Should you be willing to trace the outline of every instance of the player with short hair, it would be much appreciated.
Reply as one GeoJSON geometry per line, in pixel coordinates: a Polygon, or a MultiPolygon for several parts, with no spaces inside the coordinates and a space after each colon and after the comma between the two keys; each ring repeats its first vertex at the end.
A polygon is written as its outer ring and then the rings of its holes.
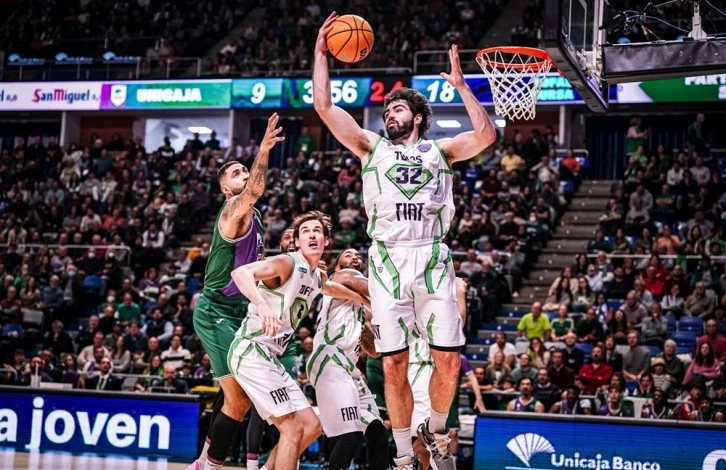
{"type": "MultiPolygon", "coordinates": [[[[366,324],[366,314],[362,304],[324,296],[314,339],[313,353],[307,365],[308,378],[315,388],[321,422],[326,436],[334,441],[328,460],[330,470],[348,469],[364,436],[367,442],[368,465],[371,470],[386,470],[388,466],[387,450],[388,446],[387,434],[373,396],[356,365],[361,347],[376,355],[373,343],[372,332],[366,324]]],[[[347,249],[339,254],[334,274],[329,277],[351,288],[362,295],[367,296],[367,279],[361,273],[363,262],[360,253],[354,249],[347,249]]]]}
{"type": "Polygon", "coordinates": [[[227,354],[235,334],[247,312],[248,301],[231,280],[230,274],[235,268],[261,259],[264,251],[262,219],[253,206],[264,193],[269,153],[276,143],[284,140],[281,127],[277,127],[279,116],[274,112],[268,120],[266,131],[253,166],[249,171],[241,163],[234,161],[226,163],[220,168],[217,175],[222,193],[226,198],[214,224],[211,246],[205,274],[203,291],[197,302],[193,317],[194,328],[211,362],[213,376],[218,380],[222,391],[215,404],[208,434],[204,448],[198,460],[187,468],[209,470],[221,467],[226,459],[232,440],[250,405],[249,399],[233,378],[227,365],[227,354]]]}
{"type": "Polygon", "coordinates": [[[441,74],[458,92],[471,120],[473,130],[446,139],[426,140],[425,136],[430,124],[431,110],[425,97],[415,90],[402,87],[386,96],[383,115],[388,138],[361,128],[352,116],[332,102],[328,69],[326,37],[337,17],[333,12],[319,30],[314,55],[313,88],[314,107],[323,121],[337,139],[359,158],[362,164],[363,196],[369,220],[368,233],[373,243],[369,253],[370,276],[369,281],[377,351],[384,355],[386,400],[398,451],[397,468],[412,469],[414,457],[410,436],[413,395],[407,378],[409,347],[416,326],[430,346],[435,367],[429,389],[431,412],[426,424],[419,427],[419,434],[432,454],[432,464],[436,470],[455,469],[445,424],[454,395],[460,366],[459,349],[465,342],[456,306],[454,272],[448,247],[443,242],[454,214],[452,164],[474,157],[495,142],[496,134],[488,116],[464,80],[455,44],[450,51],[451,74],[441,74]]]}
{"type": "Polygon", "coordinates": [[[319,293],[368,305],[367,299],[328,278],[317,266],[330,239],[330,223],[328,217],[315,210],[295,218],[293,238],[298,251],[279,255],[237,268],[231,275],[236,286],[251,302],[248,315],[237,332],[228,355],[228,365],[239,385],[245,390],[261,417],[277,427],[280,433],[280,441],[270,455],[266,467],[287,470],[296,468],[298,457],[321,433],[320,423],[301,389],[285,370],[279,359],[302,319],[308,315],[309,306],[319,293]]]}

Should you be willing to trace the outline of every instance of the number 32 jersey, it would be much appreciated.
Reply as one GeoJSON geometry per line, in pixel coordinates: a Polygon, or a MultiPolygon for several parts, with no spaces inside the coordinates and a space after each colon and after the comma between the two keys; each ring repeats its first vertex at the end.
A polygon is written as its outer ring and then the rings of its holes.
{"type": "Polygon", "coordinates": [[[383,242],[412,241],[428,239],[443,238],[448,231],[454,213],[453,192],[453,173],[441,150],[434,140],[421,140],[409,146],[396,145],[382,136],[375,146],[362,172],[364,204],[369,218],[367,233],[373,240],[383,242]]]}

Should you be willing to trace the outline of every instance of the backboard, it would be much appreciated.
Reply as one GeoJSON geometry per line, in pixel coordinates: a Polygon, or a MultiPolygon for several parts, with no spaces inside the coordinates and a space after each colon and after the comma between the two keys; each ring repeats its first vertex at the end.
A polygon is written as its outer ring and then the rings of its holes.
{"type": "Polygon", "coordinates": [[[643,0],[544,0],[543,31],[544,47],[562,75],[566,77],[593,111],[603,112],[608,109],[608,91],[611,84],[720,73],[726,70],[726,14],[709,0],[665,0],[658,4],[643,0]]]}

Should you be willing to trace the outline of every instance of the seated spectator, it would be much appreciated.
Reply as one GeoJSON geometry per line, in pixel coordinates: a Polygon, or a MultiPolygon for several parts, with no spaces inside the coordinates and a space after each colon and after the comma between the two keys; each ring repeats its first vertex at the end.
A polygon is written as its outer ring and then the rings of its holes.
{"type": "Polygon", "coordinates": [[[613,241],[612,254],[631,254],[633,250],[630,241],[626,237],[622,228],[618,228],[615,233],[613,241]]]}
{"type": "Polygon", "coordinates": [[[612,336],[616,344],[627,344],[627,333],[631,329],[623,312],[622,309],[618,309],[612,317],[608,325],[608,334],[612,336]]]}
{"type": "Polygon", "coordinates": [[[475,249],[468,249],[466,256],[466,260],[462,262],[459,271],[468,274],[471,278],[475,273],[479,273],[482,269],[481,262],[478,258],[475,249]]]}
{"type": "Polygon", "coordinates": [[[158,354],[151,357],[147,366],[143,372],[143,377],[140,377],[135,384],[134,390],[138,392],[150,392],[152,387],[159,386],[162,380],[164,368],[163,369],[161,358],[158,354]]]}
{"type": "Polygon", "coordinates": [[[67,354],[59,371],[60,379],[60,383],[67,384],[71,384],[73,388],[78,388],[79,381],[80,375],[78,372],[78,367],[76,362],[76,358],[74,354],[67,354]]]}
{"type": "Polygon", "coordinates": [[[511,371],[511,367],[505,363],[504,354],[500,351],[498,351],[492,355],[490,351],[489,357],[492,358],[485,370],[486,380],[490,383],[497,389],[501,386],[503,379],[510,376],[511,371]]]}
{"type": "Polygon", "coordinates": [[[705,330],[705,334],[697,339],[696,350],[699,350],[701,345],[705,343],[710,343],[714,356],[717,362],[722,363],[726,362],[726,337],[718,333],[717,328],[718,323],[714,317],[706,321],[705,330]]]}
{"type": "Polygon", "coordinates": [[[692,411],[690,415],[690,420],[698,422],[718,422],[723,423],[726,417],[725,413],[715,408],[714,407],[714,400],[707,396],[701,399],[698,410],[692,411]]]}
{"type": "Polygon", "coordinates": [[[660,235],[656,240],[656,250],[660,253],[672,256],[677,255],[681,250],[683,243],[679,237],[671,232],[671,228],[668,224],[664,224],[663,229],[660,235]]]}
{"type": "Polygon", "coordinates": [[[640,346],[638,333],[632,329],[628,334],[627,338],[629,349],[623,358],[623,375],[626,380],[638,380],[641,375],[649,372],[651,361],[651,355],[648,349],[640,346]]]}
{"type": "Polygon", "coordinates": [[[148,342],[148,338],[140,331],[139,324],[137,321],[130,321],[128,332],[124,337],[125,344],[132,357],[132,361],[136,362],[147,348],[148,342]]]}
{"type": "Polygon", "coordinates": [[[638,381],[638,385],[633,396],[639,398],[653,398],[653,394],[655,390],[655,387],[653,377],[648,373],[641,375],[638,381]]]}
{"type": "Polygon", "coordinates": [[[524,315],[518,324],[517,329],[520,336],[530,340],[535,337],[543,340],[548,337],[551,327],[549,320],[546,315],[542,315],[542,306],[540,302],[534,302],[532,305],[532,311],[524,315]]]}
{"type": "Polygon", "coordinates": [[[520,395],[508,403],[506,410],[508,411],[521,412],[530,412],[545,413],[545,406],[532,395],[533,391],[533,378],[525,376],[516,381],[520,395]]]}
{"type": "Polygon", "coordinates": [[[74,349],[72,340],[69,334],[64,331],[64,326],[62,322],[57,320],[52,323],[52,331],[47,333],[46,333],[43,345],[43,349],[50,349],[54,355],[58,357],[62,354],[67,353],[73,353],[74,349]]]}
{"type": "Polygon", "coordinates": [[[495,344],[490,345],[488,353],[488,362],[493,362],[496,355],[499,351],[503,354],[504,362],[509,368],[513,367],[516,360],[516,349],[514,345],[508,342],[505,333],[501,332],[497,332],[495,335],[495,344]]]}
{"type": "Polygon", "coordinates": [[[596,268],[594,264],[589,264],[587,268],[587,274],[584,275],[584,278],[587,282],[592,291],[596,294],[603,291],[604,285],[604,279],[602,275],[596,268]]]}
{"type": "Polygon", "coordinates": [[[546,368],[550,360],[550,352],[545,349],[542,339],[537,338],[533,338],[530,342],[527,352],[530,358],[530,363],[534,367],[539,369],[542,368],[546,368]]]}
{"type": "MultiPolygon", "coordinates": [[[[573,384],[566,387],[565,398],[554,403],[548,412],[552,414],[569,415],[576,415],[591,414],[591,405],[589,406],[590,412],[586,414],[580,400],[580,389],[573,384]]],[[[582,400],[587,401],[589,405],[589,400],[582,400]]]]}
{"type": "Polygon", "coordinates": [[[713,351],[709,342],[705,342],[700,344],[695,357],[689,366],[683,380],[683,385],[687,386],[694,381],[699,382],[703,384],[707,381],[713,380],[719,377],[721,373],[720,364],[715,360],[713,351]]]}
{"type": "Polygon", "coordinates": [[[591,254],[597,253],[602,251],[607,253],[611,251],[611,247],[607,240],[605,239],[605,235],[603,230],[600,229],[596,231],[594,240],[590,240],[587,245],[587,252],[591,254]]]}
{"type": "Polygon", "coordinates": [[[88,390],[98,390],[121,391],[123,380],[115,376],[111,373],[112,363],[110,359],[106,357],[103,357],[98,364],[97,374],[85,380],[85,388],[88,390]]]}
{"type": "MultiPolygon", "coordinates": [[[[600,216],[599,221],[601,229],[605,232],[611,233],[615,230],[623,225],[623,221],[625,214],[623,207],[616,199],[610,199],[602,215],[600,216]]],[[[609,250],[609,245],[606,249],[609,250]]]]}
{"type": "Polygon", "coordinates": [[[578,374],[584,363],[584,352],[576,346],[576,336],[575,332],[569,332],[565,338],[565,347],[563,351],[563,358],[566,365],[572,369],[575,374],[578,374]]]}
{"type": "Polygon", "coordinates": [[[536,382],[534,386],[533,395],[535,399],[543,404],[545,410],[549,410],[554,404],[554,403],[560,399],[562,393],[561,389],[550,381],[548,369],[543,367],[538,370],[536,382]]]}
{"type": "Polygon", "coordinates": [[[113,332],[114,325],[118,322],[117,317],[117,313],[114,309],[112,305],[106,305],[103,310],[103,314],[98,322],[98,330],[106,336],[113,332]]]}
{"type": "Polygon", "coordinates": [[[606,281],[604,287],[608,298],[615,299],[625,299],[628,293],[632,290],[633,284],[625,276],[624,268],[620,266],[614,269],[614,270],[612,279],[606,281]]]}
{"type": "Polygon", "coordinates": [[[152,387],[152,392],[164,392],[180,394],[184,394],[188,393],[188,384],[183,380],[177,378],[177,370],[172,364],[166,363],[163,368],[163,378],[160,384],[152,387]]]}
{"type": "Polygon", "coordinates": [[[654,302],[651,307],[651,316],[644,319],[642,329],[641,331],[643,344],[661,347],[667,338],[668,336],[668,321],[662,316],[661,307],[658,302],[654,302]]]}
{"type": "Polygon", "coordinates": [[[681,420],[689,420],[690,418],[691,412],[697,410],[700,406],[700,402],[705,393],[703,385],[696,381],[686,387],[688,391],[688,395],[674,407],[672,415],[674,419],[681,420]]]}
{"type": "Polygon", "coordinates": [[[696,316],[703,317],[713,313],[714,312],[716,303],[714,298],[706,294],[706,287],[704,281],[700,281],[695,284],[695,290],[686,300],[683,306],[684,314],[690,316],[696,316]]]}
{"type": "Polygon", "coordinates": [[[664,296],[661,304],[663,312],[666,316],[670,315],[675,317],[678,321],[683,314],[684,300],[680,293],[680,286],[676,283],[671,284],[669,292],[664,296]]]}
{"type": "Polygon", "coordinates": [[[529,355],[526,353],[522,353],[519,357],[518,367],[512,371],[511,376],[515,383],[518,383],[521,378],[527,377],[533,380],[537,377],[537,369],[531,366],[529,355]]]}
{"type": "Polygon", "coordinates": [[[598,413],[600,416],[621,417],[634,417],[634,409],[631,402],[623,400],[623,393],[619,386],[610,386],[608,390],[608,401],[600,407],[598,413]]]}
{"type": "Polygon", "coordinates": [[[31,359],[30,363],[22,373],[27,376],[27,380],[22,380],[22,385],[34,383],[32,377],[35,376],[39,377],[39,382],[49,383],[54,381],[52,377],[47,371],[43,360],[40,356],[36,356],[31,359]]]}
{"type": "Polygon", "coordinates": [[[576,286],[572,291],[572,308],[575,313],[584,313],[592,306],[595,300],[594,294],[587,281],[583,276],[577,280],[576,286]]]}
{"type": "Polygon", "coordinates": [[[596,316],[602,325],[606,327],[613,314],[613,311],[608,302],[608,300],[604,292],[599,292],[596,296],[596,300],[593,306],[595,310],[596,316]]]}
{"type": "Polygon", "coordinates": [[[646,308],[637,298],[637,294],[634,290],[627,294],[625,303],[620,308],[624,314],[627,320],[629,328],[634,329],[640,328],[644,319],[646,318],[647,314],[646,308]]]}
{"type": "Polygon", "coordinates": [[[671,389],[672,385],[671,378],[666,372],[665,365],[665,360],[661,357],[656,357],[651,360],[652,377],[655,390],[660,390],[665,393],[666,397],[670,396],[671,389]]]}
{"type": "Polygon", "coordinates": [[[90,345],[85,347],[80,353],[77,360],[78,364],[79,370],[85,370],[87,364],[96,360],[95,353],[97,348],[102,348],[106,357],[109,355],[109,351],[103,346],[103,342],[105,337],[102,331],[97,331],[93,337],[93,343],[90,345]]]}
{"type": "Polygon", "coordinates": [[[161,359],[165,366],[170,365],[176,370],[181,368],[183,364],[191,361],[191,352],[181,347],[181,337],[177,335],[172,337],[169,349],[161,353],[161,359]]]}
{"type": "Polygon", "coordinates": [[[643,277],[643,283],[645,290],[651,294],[653,298],[660,299],[664,295],[665,283],[665,279],[662,279],[657,276],[656,268],[653,266],[649,266],[646,271],[645,275],[643,277]]]}
{"type": "Polygon", "coordinates": [[[634,286],[633,291],[635,293],[637,301],[648,311],[651,307],[654,301],[652,294],[646,290],[643,282],[641,278],[636,278],[634,282],[634,286]]]}
{"type": "Polygon", "coordinates": [[[650,223],[650,215],[648,211],[644,206],[643,200],[639,198],[636,198],[634,203],[628,211],[625,218],[626,232],[631,235],[638,235],[642,230],[645,227],[650,223]]]}
{"type": "Polygon", "coordinates": [[[200,360],[199,367],[194,371],[193,378],[206,381],[211,381],[212,379],[211,362],[209,356],[205,353],[200,360]]]}
{"type": "Polygon", "coordinates": [[[587,309],[586,316],[578,322],[576,332],[578,342],[584,342],[593,344],[604,339],[605,337],[604,331],[601,323],[598,320],[594,308],[591,307],[587,309]]]}
{"type": "Polygon", "coordinates": [[[112,360],[114,371],[121,374],[129,373],[131,364],[131,356],[129,351],[125,345],[125,337],[120,335],[115,339],[115,343],[111,349],[110,359],[112,360]]]}
{"type": "MultiPolygon", "coordinates": [[[[704,254],[701,259],[692,276],[692,284],[695,285],[699,282],[703,282],[706,289],[717,291],[719,290],[719,282],[720,274],[719,270],[716,266],[712,265],[710,256],[704,254]]],[[[721,242],[718,241],[710,246],[721,246],[721,242]]]]}
{"type": "Polygon", "coordinates": [[[129,322],[133,320],[140,321],[141,317],[141,309],[138,304],[134,303],[131,293],[125,293],[123,297],[123,303],[117,307],[118,319],[124,327],[128,325],[129,322]]]}
{"type": "Polygon", "coordinates": [[[548,366],[548,373],[551,381],[561,389],[563,389],[574,383],[575,377],[573,370],[565,365],[563,351],[559,349],[556,349],[551,352],[551,360],[548,366]]]}
{"type": "Polygon", "coordinates": [[[161,308],[155,307],[151,313],[151,320],[146,322],[141,331],[149,339],[153,337],[157,339],[160,344],[165,344],[170,340],[173,333],[173,325],[170,321],[162,319],[162,312],[161,308]]]}
{"type": "Polygon", "coordinates": [[[604,351],[603,362],[608,365],[612,368],[614,372],[621,373],[623,365],[623,358],[621,353],[617,351],[616,346],[616,342],[614,336],[608,335],[605,339],[604,347],[604,351]]]}
{"type": "Polygon", "coordinates": [[[583,385],[583,391],[587,394],[593,395],[602,387],[609,384],[613,374],[613,369],[607,364],[603,363],[603,352],[601,347],[596,345],[592,348],[590,362],[582,367],[578,376],[583,385]]]}
{"type": "Polygon", "coordinates": [[[652,403],[644,403],[641,413],[641,418],[649,419],[662,420],[670,419],[673,411],[668,403],[667,392],[661,389],[656,388],[653,393],[652,403]]]}
{"type": "Polygon", "coordinates": [[[573,319],[568,316],[568,309],[566,305],[560,305],[558,309],[558,317],[551,322],[550,341],[563,341],[568,332],[575,330],[575,323],[573,319]]]}
{"type": "Polygon", "coordinates": [[[577,287],[577,281],[572,278],[572,270],[570,267],[566,267],[561,270],[561,275],[557,278],[555,280],[551,286],[543,309],[548,312],[555,311],[562,305],[570,306],[572,302],[572,293],[577,287]]]}

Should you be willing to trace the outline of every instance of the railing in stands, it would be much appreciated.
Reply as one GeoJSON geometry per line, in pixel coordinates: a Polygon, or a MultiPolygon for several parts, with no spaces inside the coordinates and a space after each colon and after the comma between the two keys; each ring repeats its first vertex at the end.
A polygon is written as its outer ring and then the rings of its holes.
{"type": "MultiPolygon", "coordinates": [[[[448,49],[437,50],[417,51],[414,53],[413,74],[436,74],[449,69],[448,49]]],[[[481,49],[460,49],[459,54],[463,73],[474,73],[481,74],[482,72],[475,59],[476,53],[481,49]]]]}
{"type": "MultiPolygon", "coordinates": [[[[677,260],[681,259],[692,260],[698,260],[702,259],[702,255],[658,255],[661,260],[677,260]]],[[[607,258],[618,258],[649,259],[653,254],[622,254],[608,253],[607,258]]],[[[722,260],[726,261],[726,255],[722,255],[720,256],[708,256],[713,261],[720,261],[722,260]]],[[[587,258],[597,258],[597,253],[586,253],[587,258]]]]}
{"type": "Polygon", "coordinates": [[[70,64],[54,61],[49,61],[43,66],[22,66],[6,67],[0,71],[2,81],[70,81],[115,80],[167,79],[178,77],[192,69],[196,71],[196,77],[201,77],[203,73],[203,60],[199,57],[184,57],[150,58],[136,56],[138,57],[129,57],[127,62],[121,63],[110,63],[106,61],[93,59],[90,63],[80,64],[70,64]]]}
{"type": "MultiPolygon", "coordinates": [[[[131,248],[127,246],[109,245],[70,245],[48,244],[29,244],[17,244],[18,253],[23,254],[27,250],[34,250],[34,252],[41,248],[47,248],[54,249],[62,247],[71,250],[82,249],[87,251],[90,248],[105,250],[121,251],[125,252],[125,266],[130,267],[131,248]]],[[[10,245],[7,243],[0,245],[0,247],[6,248],[10,245]]]]}

